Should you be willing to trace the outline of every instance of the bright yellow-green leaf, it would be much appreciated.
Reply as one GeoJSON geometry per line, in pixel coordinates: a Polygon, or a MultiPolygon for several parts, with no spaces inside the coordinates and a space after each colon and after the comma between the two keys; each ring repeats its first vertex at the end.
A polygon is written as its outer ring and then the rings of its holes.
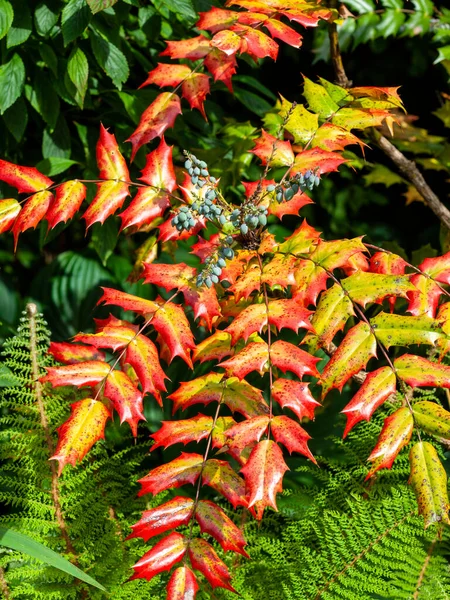
{"type": "Polygon", "coordinates": [[[354,302],[360,304],[365,307],[367,303],[382,301],[387,296],[407,297],[407,293],[416,290],[415,286],[410,282],[408,276],[371,273],[360,271],[341,281],[342,285],[354,302]]]}
{"type": "Polygon", "coordinates": [[[299,104],[292,108],[292,103],[282,97],[282,104],[280,114],[284,119],[289,113],[289,117],[285,125],[285,129],[292,134],[296,143],[305,144],[312,138],[319,126],[318,123],[318,115],[310,112],[303,105],[299,104]]]}
{"type": "Polygon", "coordinates": [[[305,77],[304,80],[304,89],[303,93],[308,103],[309,109],[318,114],[321,118],[326,119],[336,112],[339,108],[339,106],[330,96],[326,89],[321,85],[312,82],[309,78],[305,77]]]}
{"type": "Polygon", "coordinates": [[[425,522],[425,528],[436,522],[442,522],[450,524],[448,513],[449,507],[449,502],[447,488],[447,478],[445,470],[440,460],[436,450],[429,442],[419,442],[412,447],[410,453],[410,463],[411,473],[409,482],[412,486],[417,499],[419,510],[419,514],[423,515],[425,522]]]}
{"type": "Polygon", "coordinates": [[[413,410],[415,424],[428,433],[442,439],[450,439],[450,412],[434,402],[424,401],[414,403],[413,410]]]}
{"type": "Polygon", "coordinates": [[[435,345],[437,340],[445,336],[436,320],[424,315],[420,316],[410,316],[391,314],[381,312],[370,321],[378,340],[388,348],[392,346],[402,346],[414,344],[422,344],[435,345]]]}

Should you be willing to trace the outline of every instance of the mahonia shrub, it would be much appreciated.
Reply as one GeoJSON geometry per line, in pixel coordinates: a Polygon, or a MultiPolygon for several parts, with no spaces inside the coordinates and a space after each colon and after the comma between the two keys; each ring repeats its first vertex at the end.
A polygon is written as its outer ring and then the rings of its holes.
{"type": "Polygon", "coordinates": [[[415,437],[410,453],[410,481],[426,526],[449,522],[446,473],[430,437],[450,440],[450,413],[435,402],[413,397],[416,387],[450,388],[450,367],[441,362],[450,347],[450,304],[445,286],[450,283],[450,254],[425,260],[416,268],[397,255],[365,243],[361,237],[327,241],[304,218],[292,234],[280,240],[269,229],[273,220],[296,214],[312,201],[308,193],[320,186],[321,178],[345,163],[344,149],[350,145],[366,146],[354,132],[385,124],[391,129],[403,105],[395,87],[343,87],[322,79],[304,79],[304,96],[309,107],[283,98],[252,149],[263,167],[259,180],[244,182],[245,196],[235,204],[221,192],[220,180],[210,174],[207,162],[187,151],[183,167],[174,169],[171,148],[162,136],[181,112],[180,95],[203,114],[211,76],[231,89],[238,51],[255,59],[277,56],[276,38],[299,48],[302,36],[282,19],[308,27],[336,19],[336,12],[311,2],[240,0],[238,10],[213,9],[201,15],[197,28],[209,34],[180,41],[169,41],[163,55],[190,63],[159,63],[143,84],[174,87],[174,92],[161,92],[145,112],[131,137],[132,159],[141,146],[159,137],[159,145],[148,154],[139,182],[131,181],[128,166],[113,134],[101,126],[97,150],[99,180],[54,182],[34,168],[0,161],[0,179],[28,195],[23,203],[13,198],[0,200],[0,232],[12,231],[16,246],[21,233],[46,219],[49,230],[75,216],[86,198],[86,184],[97,183],[97,193],[83,214],[87,227],[118,213],[133,188],[138,190],[119,215],[122,229],[130,233],[159,228],[159,241],[176,243],[197,236],[190,250],[202,263],[198,269],[184,263],[160,264],[153,248],[143,256],[141,278],[165,291],[165,297],[146,299],[105,287],[100,302],[140,316],[138,323],[113,316],[96,321],[96,333],[79,333],[71,343],[52,343],[50,352],[63,366],[49,368],[40,381],[56,387],[70,385],[87,388],[87,396],[73,404],[71,416],[59,429],[59,442],[54,455],[60,470],[81,460],[101,437],[115,410],[136,436],[139,422],[144,420],[143,399],[147,395],[162,406],[167,378],[164,365],[179,357],[191,372],[168,397],[175,415],[197,404],[214,406],[211,416],[198,412],[194,417],[168,420],[152,435],[153,449],[205,440],[203,452],[187,452],[153,469],[140,480],[142,496],[192,484],[193,496],[177,495],[144,512],[129,537],[158,540],[134,566],[134,578],[150,579],[162,572],[171,571],[166,593],[169,600],[194,598],[201,583],[234,591],[229,570],[219,553],[231,551],[246,557],[244,533],[223,507],[201,494],[206,485],[219,497],[261,519],[266,508],[277,509],[276,499],[286,472],[285,452],[298,453],[315,462],[308,445],[309,435],[302,422],[313,419],[322,399],[354,378],[361,386],[343,411],[348,420],[343,436],[397,393],[403,403],[386,418],[379,439],[368,458],[367,480],[392,465],[399,452],[415,437]],[[316,398],[310,388],[312,381],[322,389],[316,398]],[[330,356],[320,373],[317,366],[324,356],[330,356]],[[431,347],[432,352],[425,357],[421,345],[431,347]]]}

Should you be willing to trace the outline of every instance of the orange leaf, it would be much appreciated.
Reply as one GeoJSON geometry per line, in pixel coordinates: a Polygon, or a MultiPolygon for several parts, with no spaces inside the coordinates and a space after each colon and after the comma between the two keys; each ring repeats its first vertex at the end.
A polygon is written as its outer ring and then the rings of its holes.
{"type": "Polygon", "coordinates": [[[279,47],[275,41],[261,31],[241,24],[235,24],[229,28],[240,35],[242,40],[246,42],[246,46],[242,43],[240,52],[249,54],[254,60],[269,57],[276,61],[277,58],[279,47]]]}
{"type": "Polygon", "coordinates": [[[220,363],[219,366],[225,368],[229,374],[237,377],[242,380],[247,375],[251,372],[256,370],[262,373],[269,358],[268,347],[265,342],[252,342],[231,358],[220,363]]]}
{"type": "Polygon", "coordinates": [[[189,76],[192,71],[190,67],[186,65],[158,63],[156,68],[149,72],[148,77],[143,84],[141,84],[140,88],[153,84],[163,87],[168,86],[175,87],[181,83],[185,78],[189,76]]]}
{"type": "Polygon", "coordinates": [[[292,293],[295,300],[307,306],[311,304],[316,304],[319,293],[327,288],[327,281],[329,276],[324,269],[316,265],[310,260],[297,260],[294,274],[296,282],[292,289],[292,293]]]}
{"type": "Polygon", "coordinates": [[[214,35],[211,41],[211,46],[218,48],[222,52],[228,56],[231,56],[235,54],[240,50],[241,44],[241,38],[238,34],[228,29],[226,30],[222,30],[214,35]]]}
{"type": "Polygon", "coordinates": [[[248,505],[244,480],[232,469],[228,462],[215,459],[210,459],[206,461],[205,466],[202,472],[202,483],[211,487],[225,497],[232,505],[236,509],[237,505],[247,507],[248,505]]]}
{"type": "Polygon", "coordinates": [[[372,476],[377,471],[384,468],[390,469],[396,457],[402,448],[409,443],[414,427],[414,421],[410,411],[406,406],[397,410],[390,416],[385,419],[384,424],[376,445],[372,452],[367,459],[373,463],[367,476],[366,480],[372,476]]]}
{"type": "Polygon", "coordinates": [[[108,363],[97,360],[93,360],[80,363],[72,364],[60,367],[47,367],[47,375],[40,378],[41,383],[49,382],[54,387],[73,385],[80,387],[98,384],[110,373],[110,367],[108,363]]]}
{"type": "Polygon", "coordinates": [[[232,94],[233,91],[231,78],[235,73],[237,64],[235,55],[229,56],[217,48],[213,48],[204,59],[204,65],[212,75],[215,81],[222,81],[227,87],[232,94]]]}
{"type": "Polygon", "coordinates": [[[153,315],[160,307],[156,302],[138,297],[131,294],[110,288],[102,287],[103,293],[102,297],[99,299],[98,304],[115,305],[120,307],[127,311],[133,311],[145,316],[153,315]]]}
{"type": "Polygon", "coordinates": [[[82,362],[99,360],[104,361],[106,357],[104,353],[91,345],[51,342],[48,351],[56,361],[66,364],[73,364],[82,362]]]}
{"type": "Polygon", "coordinates": [[[143,512],[142,517],[139,522],[132,526],[133,533],[128,535],[127,539],[140,537],[146,541],[152,537],[162,534],[168,530],[179,526],[188,524],[191,517],[194,503],[192,499],[185,497],[178,496],[157,507],[143,512]]]}
{"type": "Polygon", "coordinates": [[[306,417],[310,419],[314,419],[314,412],[317,406],[321,404],[315,400],[310,392],[308,383],[294,381],[282,378],[278,378],[274,383],[272,389],[273,398],[279,403],[282,408],[290,408],[296,415],[300,419],[306,417]]]}
{"type": "Polygon", "coordinates": [[[103,223],[108,217],[114,214],[117,210],[121,208],[125,199],[129,194],[129,188],[128,184],[115,180],[111,180],[106,182],[97,184],[97,192],[93,200],[85,212],[82,217],[86,222],[88,228],[97,222],[103,223]]]}
{"type": "Polygon", "coordinates": [[[443,292],[440,286],[432,280],[420,274],[413,274],[410,281],[415,287],[417,289],[408,293],[409,302],[407,310],[414,316],[424,315],[434,318],[437,310],[439,299],[443,292]]]}
{"type": "Polygon", "coordinates": [[[50,229],[54,228],[60,222],[66,222],[76,214],[86,196],[86,186],[82,183],[76,180],[72,180],[63,183],[56,188],[56,198],[46,215],[46,219],[50,229]]]}
{"type": "Polygon", "coordinates": [[[376,339],[367,323],[360,322],[349,330],[340,345],[327,364],[321,376],[322,390],[322,398],[332,389],[335,388],[341,391],[346,382],[354,375],[364,368],[370,358],[376,355],[376,339]]]}
{"type": "Polygon", "coordinates": [[[246,447],[251,446],[256,442],[258,442],[267,429],[270,421],[270,417],[266,415],[264,416],[258,416],[248,419],[237,424],[230,428],[225,434],[227,438],[231,438],[229,445],[240,455],[246,447]]]}
{"type": "Polygon", "coordinates": [[[202,363],[209,360],[217,360],[219,361],[228,356],[233,354],[234,350],[231,346],[231,338],[230,334],[221,330],[217,330],[216,332],[198,344],[192,356],[194,362],[198,360],[202,363]]]}
{"type": "Polygon", "coordinates": [[[209,582],[212,588],[221,587],[229,590],[235,592],[234,588],[230,585],[231,576],[226,565],[219,557],[211,545],[202,538],[196,538],[189,543],[189,555],[192,567],[200,571],[209,582]]]}
{"type": "Polygon", "coordinates": [[[14,238],[14,249],[16,249],[19,235],[23,232],[30,228],[35,228],[45,216],[53,200],[53,194],[49,191],[41,191],[34,194],[25,202],[14,223],[12,230],[14,238]]]}
{"type": "Polygon", "coordinates": [[[174,531],[160,541],[149,551],[132,567],[136,571],[130,580],[142,578],[148,581],[161,572],[170,570],[172,566],[182,559],[188,547],[188,540],[182,535],[174,531]]]}
{"type": "Polygon", "coordinates": [[[4,160],[0,160],[0,180],[17,189],[19,193],[32,193],[41,191],[49,187],[53,184],[53,181],[41,173],[34,167],[24,167],[10,163],[4,160]]]}
{"type": "Polygon", "coordinates": [[[217,8],[213,6],[206,12],[199,13],[200,17],[196,24],[196,28],[214,33],[223,29],[227,29],[234,24],[240,14],[234,11],[217,8]]]}
{"type": "Polygon", "coordinates": [[[17,216],[21,210],[21,206],[17,200],[12,198],[10,199],[4,199],[0,200],[0,234],[5,232],[9,230],[13,225],[15,221],[17,216]]]}
{"type": "Polygon", "coordinates": [[[86,398],[71,405],[71,415],[63,425],[58,428],[58,444],[55,453],[50,460],[57,460],[59,464],[58,473],[60,475],[65,465],[70,464],[74,466],[79,461],[81,461],[97,440],[104,438],[104,430],[106,422],[110,417],[110,413],[103,403],[90,398],[86,398]]]}
{"type": "Polygon", "coordinates": [[[194,484],[200,474],[203,462],[203,456],[198,454],[191,454],[182,452],[179,457],[150,471],[149,474],[137,481],[143,486],[138,495],[141,496],[148,493],[155,495],[164,490],[172,488],[177,488],[188,483],[194,484]]]}
{"type": "Polygon", "coordinates": [[[211,434],[213,427],[213,418],[199,414],[189,419],[172,421],[162,421],[162,427],[156,432],[150,436],[156,442],[151,448],[151,452],[162,445],[165,449],[169,446],[179,443],[187,444],[192,441],[199,441],[206,438],[211,434]]]}
{"type": "Polygon", "coordinates": [[[167,586],[167,600],[194,600],[199,587],[194,574],[187,566],[183,566],[177,568],[172,575],[167,586]]]}
{"type": "Polygon", "coordinates": [[[324,150],[317,147],[303,151],[296,155],[293,167],[291,171],[291,175],[295,175],[297,173],[304,173],[308,170],[317,171],[318,174],[324,174],[330,172],[337,171],[339,166],[348,161],[337,153],[324,150]]]}
{"type": "Polygon", "coordinates": [[[288,141],[282,141],[262,130],[261,133],[261,137],[255,140],[255,147],[250,151],[260,158],[263,165],[269,164],[274,167],[279,166],[290,166],[294,160],[294,154],[292,150],[291,143],[288,141]]]}
{"type": "Polygon", "coordinates": [[[109,179],[119,180],[127,182],[130,180],[128,168],[125,160],[120,151],[114,135],[109,133],[101,124],[100,129],[100,136],[96,146],[96,157],[100,179],[111,180],[109,179]]]}
{"type": "Polygon", "coordinates": [[[203,73],[194,73],[182,83],[182,97],[186,99],[192,109],[196,108],[200,112],[206,120],[206,116],[204,108],[204,102],[207,96],[210,92],[209,76],[203,73]]]}
{"type": "Polygon", "coordinates": [[[197,60],[203,58],[207,55],[211,48],[209,39],[202,35],[185,40],[177,41],[166,41],[167,46],[165,50],[159,54],[162,56],[168,56],[173,59],[177,59],[186,58],[192,60],[197,60]]]}
{"type": "Polygon", "coordinates": [[[244,475],[249,493],[249,508],[259,502],[257,519],[261,519],[265,507],[269,506],[277,511],[276,500],[276,494],[282,491],[282,480],[285,472],[289,470],[284,460],[282,452],[278,445],[272,440],[263,440],[256,445],[252,452],[246,465],[241,469],[241,473],[244,475]]]}
{"type": "Polygon", "coordinates": [[[154,315],[152,321],[152,325],[162,337],[168,348],[170,353],[170,361],[176,356],[180,356],[192,369],[193,365],[190,356],[190,350],[195,348],[195,342],[186,315],[181,307],[171,302],[166,302],[154,315]]]}
{"type": "Polygon", "coordinates": [[[345,438],[351,429],[359,422],[364,419],[369,421],[375,410],[392,394],[396,392],[396,378],[394,373],[390,367],[383,367],[373,372],[367,374],[366,378],[357,393],[342,411],[347,416],[347,422],[343,436],[345,438]]]}
{"type": "Polygon", "coordinates": [[[168,127],[172,127],[177,116],[182,112],[179,98],[176,94],[168,92],[163,92],[157,97],[143,113],[137,128],[127,140],[132,144],[132,152],[131,159],[132,161],[140,147],[157,137],[161,137],[168,127]]]}
{"type": "Polygon", "coordinates": [[[312,375],[318,378],[318,373],[316,365],[321,359],[313,356],[290,343],[278,339],[271,347],[270,352],[270,358],[274,366],[277,367],[284,373],[288,370],[293,372],[300,378],[304,375],[312,375]]]}
{"type": "Polygon", "coordinates": [[[217,504],[211,501],[204,500],[200,500],[197,506],[195,517],[200,526],[202,533],[206,533],[214,537],[225,551],[230,550],[249,558],[247,553],[242,548],[247,544],[241,531],[217,504]]]}
{"type": "Polygon", "coordinates": [[[284,445],[290,453],[295,452],[302,454],[310,459],[316,464],[316,460],[310,451],[307,445],[307,441],[312,438],[296,421],[285,415],[275,416],[271,421],[271,430],[275,441],[284,445]]]}

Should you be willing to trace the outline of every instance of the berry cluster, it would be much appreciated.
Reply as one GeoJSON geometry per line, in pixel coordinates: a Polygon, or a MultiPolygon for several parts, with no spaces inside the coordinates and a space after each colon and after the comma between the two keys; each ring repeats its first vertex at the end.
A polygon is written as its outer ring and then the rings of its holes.
{"type": "Polygon", "coordinates": [[[184,165],[190,176],[192,184],[194,185],[199,189],[203,188],[208,182],[211,184],[215,184],[217,181],[215,177],[209,175],[208,167],[206,161],[200,160],[195,156],[191,154],[186,153],[188,157],[184,164],[184,165]]]}
{"type": "Polygon", "coordinates": [[[233,244],[233,240],[232,236],[226,236],[222,241],[221,245],[217,252],[208,257],[205,261],[205,265],[201,272],[198,274],[196,282],[197,287],[205,285],[209,288],[211,288],[213,284],[217,284],[219,281],[219,277],[222,273],[222,269],[226,266],[226,260],[234,258],[234,251],[231,246],[233,244]]]}
{"type": "Polygon", "coordinates": [[[298,173],[293,177],[282,184],[272,185],[267,186],[267,191],[271,192],[275,191],[276,195],[275,197],[277,202],[290,201],[299,191],[304,192],[307,190],[311,190],[320,184],[320,176],[316,173],[308,169],[304,174],[298,173]]]}
{"type": "Polygon", "coordinates": [[[267,223],[267,217],[268,211],[267,207],[250,204],[242,207],[234,209],[230,216],[230,221],[235,228],[239,228],[242,235],[246,235],[249,230],[253,230],[261,226],[265,226],[267,223]]]}

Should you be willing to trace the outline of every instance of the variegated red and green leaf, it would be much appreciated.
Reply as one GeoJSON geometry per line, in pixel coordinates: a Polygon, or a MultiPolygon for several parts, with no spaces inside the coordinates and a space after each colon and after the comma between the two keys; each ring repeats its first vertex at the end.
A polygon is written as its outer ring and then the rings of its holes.
{"type": "Polygon", "coordinates": [[[231,576],[225,563],[220,559],[212,546],[202,538],[194,538],[189,545],[189,557],[193,568],[201,572],[203,576],[207,579],[213,589],[219,587],[235,592],[234,588],[231,585],[231,576]]]}
{"type": "Polygon", "coordinates": [[[233,551],[242,555],[247,558],[250,558],[243,548],[247,544],[241,531],[217,504],[211,501],[205,500],[200,500],[195,511],[195,517],[200,526],[201,531],[210,535],[217,541],[225,551],[233,551]]]}
{"type": "Polygon", "coordinates": [[[163,446],[165,450],[168,446],[179,443],[186,444],[192,441],[200,441],[206,438],[212,433],[214,422],[212,417],[206,416],[199,414],[192,418],[173,421],[162,421],[162,427],[150,436],[155,442],[150,450],[163,446]]]}
{"type": "Polygon", "coordinates": [[[53,185],[53,181],[33,167],[24,167],[8,162],[4,160],[0,160],[0,180],[17,189],[19,193],[35,193],[46,189],[53,185]]]}
{"type": "Polygon", "coordinates": [[[172,488],[177,488],[188,483],[194,484],[199,477],[204,459],[202,455],[193,453],[185,453],[183,451],[179,457],[154,469],[146,476],[138,480],[142,487],[139,496],[149,493],[155,495],[164,490],[172,488]]]}
{"type": "Polygon", "coordinates": [[[450,388],[450,366],[445,365],[433,362],[426,358],[416,355],[404,354],[395,360],[394,363],[398,377],[402,379],[404,382],[413,387],[428,387],[426,386],[437,387],[450,388]]]}
{"type": "Polygon", "coordinates": [[[128,539],[140,537],[146,541],[151,538],[166,532],[170,529],[174,529],[179,526],[188,524],[193,514],[194,500],[186,497],[177,496],[154,508],[144,511],[140,520],[135,525],[131,526],[132,532],[127,538],[128,539]]]}
{"type": "Polygon", "coordinates": [[[173,532],[161,540],[138,561],[132,568],[136,571],[130,580],[141,578],[150,581],[153,577],[162,572],[170,570],[173,566],[181,560],[189,547],[188,539],[179,533],[173,532]]]}

